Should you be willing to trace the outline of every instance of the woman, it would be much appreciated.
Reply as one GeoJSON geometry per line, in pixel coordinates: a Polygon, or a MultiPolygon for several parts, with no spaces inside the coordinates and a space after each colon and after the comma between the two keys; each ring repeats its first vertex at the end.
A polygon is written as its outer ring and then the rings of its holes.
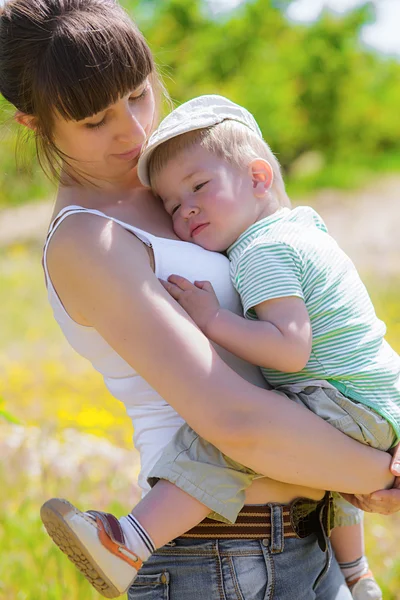
{"type": "Polygon", "coordinates": [[[239,308],[229,282],[226,258],[176,240],[169,219],[157,199],[139,184],[135,168],[141,147],[156,124],[159,87],[150,52],[139,32],[118,6],[109,0],[13,0],[2,9],[0,25],[0,91],[17,109],[17,121],[35,132],[41,164],[49,166],[59,179],[58,197],[44,252],[44,264],[50,300],[56,318],[71,345],[90,360],[103,375],[110,392],[125,403],[135,429],[135,441],[142,458],[141,484],[145,489],[146,474],[183,420],[230,457],[286,484],[264,478],[255,482],[246,497],[249,504],[275,503],[268,511],[273,532],[245,542],[231,531],[228,539],[199,539],[193,533],[158,551],[144,566],[129,593],[129,598],[205,598],[304,598],[343,599],[351,597],[335,564],[328,570],[329,552],[324,553],[326,528],[317,524],[307,537],[285,536],[278,526],[283,520],[284,505],[300,495],[320,499],[325,488],[367,494],[390,484],[389,456],[358,444],[284,398],[257,387],[257,372],[226,355],[235,372],[226,364],[182,310],[163,289],[158,280],[176,272],[193,279],[212,279],[224,305],[239,308]]]}

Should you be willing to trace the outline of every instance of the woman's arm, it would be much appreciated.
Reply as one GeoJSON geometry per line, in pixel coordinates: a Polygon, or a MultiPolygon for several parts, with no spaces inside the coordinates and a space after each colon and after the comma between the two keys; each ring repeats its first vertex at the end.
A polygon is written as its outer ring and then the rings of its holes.
{"type": "Polygon", "coordinates": [[[368,495],[364,495],[344,494],[345,499],[352,503],[356,507],[368,512],[379,513],[387,515],[400,511],[400,444],[398,444],[396,448],[392,451],[393,455],[391,466],[392,475],[396,478],[392,488],[387,490],[380,490],[368,495]]]}
{"type": "Polygon", "coordinates": [[[48,264],[53,284],[71,314],[82,316],[82,320],[94,327],[104,338],[198,433],[234,459],[274,479],[321,489],[333,489],[345,492],[366,493],[389,486],[392,482],[389,472],[390,456],[357,443],[336,430],[304,408],[274,393],[253,386],[234,373],[219,357],[209,342],[184,311],[163,288],[151,270],[147,253],[142,243],[131,234],[115,223],[93,215],[71,215],[60,227],[49,245],[48,264]]]}

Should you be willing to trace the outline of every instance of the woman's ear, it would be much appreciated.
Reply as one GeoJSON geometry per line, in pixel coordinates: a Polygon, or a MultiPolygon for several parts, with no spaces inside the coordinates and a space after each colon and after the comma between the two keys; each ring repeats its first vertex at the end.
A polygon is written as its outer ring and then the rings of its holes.
{"type": "Polygon", "coordinates": [[[19,124],[28,128],[34,131],[36,131],[37,127],[37,119],[33,115],[29,115],[20,111],[17,111],[14,116],[15,121],[19,124]]]}
{"type": "Polygon", "coordinates": [[[252,180],[253,186],[253,192],[256,197],[261,198],[265,196],[271,188],[273,181],[274,176],[273,174],[273,170],[269,162],[261,158],[258,158],[251,161],[249,165],[249,174],[252,180]]]}

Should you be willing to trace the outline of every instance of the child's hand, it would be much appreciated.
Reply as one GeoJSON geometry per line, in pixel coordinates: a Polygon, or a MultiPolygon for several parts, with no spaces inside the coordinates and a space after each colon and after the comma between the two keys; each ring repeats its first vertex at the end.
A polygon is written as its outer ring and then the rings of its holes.
{"type": "Polygon", "coordinates": [[[176,275],[171,275],[167,281],[160,280],[164,287],[170,294],[186,311],[201,330],[207,335],[207,329],[210,324],[215,318],[220,308],[220,305],[211,283],[207,281],[195,281],[193,284],[183,277],[176,275]]]}

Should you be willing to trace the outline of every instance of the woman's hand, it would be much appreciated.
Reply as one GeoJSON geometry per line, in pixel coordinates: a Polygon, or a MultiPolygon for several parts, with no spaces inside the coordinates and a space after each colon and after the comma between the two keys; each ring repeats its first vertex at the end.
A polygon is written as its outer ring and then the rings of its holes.
{"type": "Polygon", "coordinates": [[[391,464],[391,471],[395,478],[394,483],[391,489],[384,490],[380,490],[368,495],[341,494],[345,499],[358,508],[367,512],[379,513],[385,515],[389,515],[394,513],[400,511],[400,444],[398,444],[394,452],[391,464]]]}
{"type": "Polygon", "coordinates": [[[161,280],[162,285],[189,315],[199,328],[207,335],[207,330],[210,324],[215,318],[220,308],[220,305],[212,285],[209,281],[195,281],[193,285],[189,280],[177,275],[171,275],[166,282],[161,280]]]}

